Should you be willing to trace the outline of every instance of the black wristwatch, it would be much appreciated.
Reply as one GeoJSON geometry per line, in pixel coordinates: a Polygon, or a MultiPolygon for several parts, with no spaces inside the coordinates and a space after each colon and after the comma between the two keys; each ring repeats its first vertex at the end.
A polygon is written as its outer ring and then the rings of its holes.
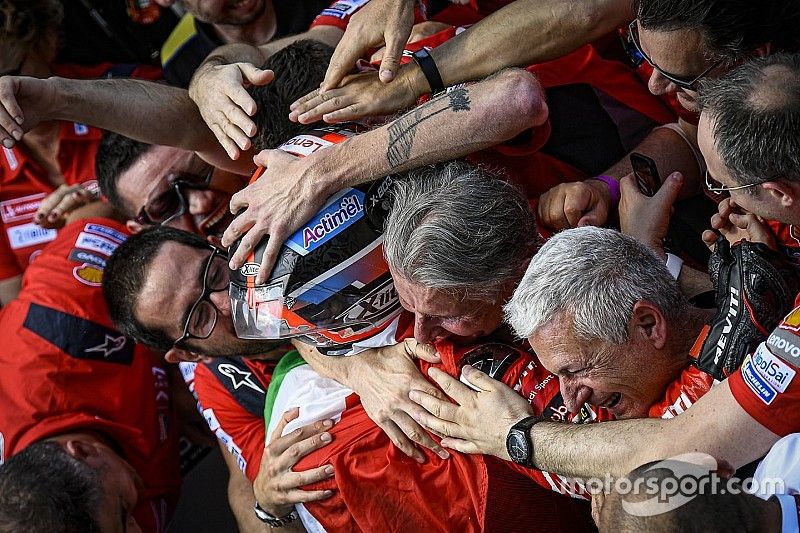
{"type": "Polygon", "coordinates": [[[286,515],[281,517],[276,517],[264,510],[256,500],[254,507],[255,514],[259,520],[273,528],[278,528],[283,527],[299,519],[299,515],[295,509],[286,515]]]}
{"type": "Polygon", "coordinates": [[[512,426],[506,438],[506,449],[512,461],[518,464],[528,467],[533,467],[532,459],[533,449],[533,445],[530,438],[530,428],[542,419],[537,416],[530,416],[523,419],[512,426]]]}

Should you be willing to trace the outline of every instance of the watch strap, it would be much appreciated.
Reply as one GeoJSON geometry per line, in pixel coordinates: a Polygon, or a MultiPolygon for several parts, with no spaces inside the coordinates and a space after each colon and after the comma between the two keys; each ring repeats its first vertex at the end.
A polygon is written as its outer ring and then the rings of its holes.
{"type": "Polygon", "coordinates": [[[278,528],[283,527],[299,519],[299,515],[295,509],[286,515],[281,517],[276,517],[263,509],[256,500],[254,507],[254,513],[259,520],[273,528],[278,528]]]}
{"type": "Polygon", "coordinates": [[[611,206],[614,207],[618,206],[621,197],[619,181],[618,181],[612,177],[605,175],[591,177],[590,179],[604,182],[607,185],[610,197],[611,206]]]}
{"type": "Polygon", "coordinates": [[[422,71],[431,89],[431,94],[435,94],[443,91],[445,87],[438,68],[434,60],[427,49],[423,48],[411,54],[414,60],[422,71]]]}

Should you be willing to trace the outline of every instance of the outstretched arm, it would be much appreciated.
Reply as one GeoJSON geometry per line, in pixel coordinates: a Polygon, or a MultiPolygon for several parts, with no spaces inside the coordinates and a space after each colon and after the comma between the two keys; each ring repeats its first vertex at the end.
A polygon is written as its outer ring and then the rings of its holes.
{"type": "Polygon", "coordinates": [[[200,156],[216,166],[244,174],[252,170],[250,161],[234,162],[229,159],[205,123],[185,90],[158,83],[132,79],[104,80],[75,80],[55,77],[46,79],[26,77],[2,77],[0,81],[0,140],[7,147],[22,138],[23,133],[32,129],[42,121],[61,120],[81,122],[119,133],[146,143],[179,147],[198,152],[200,156]]]}
{"type": "MultiPolygon", "coordinates": [[[[504,7],[457,36],[431,51],[445,86],[485,77],[506,67],[525,66],[558,58],[623,25],[633,18],[630,0],[517,0],[504,7]]],[[[367,116],[390,114],[413,105],[417,98],[431,89],[416,63],[411,62],[399,68],[391,84],[382,82],[378,72],[346,77],[339,88],[332,88],[334,79],[338,83],[344,71],[340,61],[339,48],[349,50],[345,55],[352,60],[353,40],[357,34],[347,35],[339,45],[326,80],[326,92],[315,91],[292,105],[293,114],[304,124],[323,119],[327,122],[337,122],[367,116]]],[[[375,21],[376,27],[383,28],[385,21],[375,21]]],[[[365,7],[364,12],[379,14],[379,10],[368,11],[365,7]]]]}
{"type": "Polygon", "coordinates": [[[543,90],[534,76],[525,70],[511,69],[475,84],[451,89],[384,126],[316,152],[306,158],[295,158],[280,150],[263,151],[256,159],[256,163],[268,168],[262,177],[232,198],[231,207],[232,213],[247,208],[229,227],[222,240],[226,246],[245,234],[243,242],[232,259],[232,264],[238,267],[243,261],[249,248],[258,243],[266,233],[271,236],[258,279],[265,278],[271,269],[281,242],[313,215],[331,194],[344,188],[424,165],[453,159],[510,139],[525,129],[542,124],[546,120],[547,112],[543,90]]]}

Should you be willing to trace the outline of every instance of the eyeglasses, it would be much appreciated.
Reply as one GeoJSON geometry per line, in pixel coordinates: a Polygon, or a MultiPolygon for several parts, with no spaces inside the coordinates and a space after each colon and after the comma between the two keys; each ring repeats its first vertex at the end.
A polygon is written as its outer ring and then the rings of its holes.
{"type": "Polygon", "coordinates": [[[643,61],[647,61],[659,74],[680,88],[687,90],[695,90],[698,82],[709,74],[713,70],[723,63],[723,59],[719,59],[696,77],[689,79],[671,74],[658,67],[647,55],[642,49],[637,24],[637,20],[633,20],[628,27],[628,39],[625,43],[625,49],[632,62],[634,67],[640,66],[643,61]]]}
{"type": "Polygon", "coordinates": [[[705,171],[705,185],[708,191],[714,193],[726,193],[730,191],[745,189],[763,184],[772,180],[766,180],[750,184],[728,187],[723,185],[711,176],[708,170],[705,171]]]}
{"type": "Polygon", "coordinates": [[[181,189],[195,189],[200,190],[209,188],[214,169],[209,165],[205,171],[200,173],[180,172],[181,171],[172,172],[152,190],[145,204],[133,220],[141,225],[167,224],[185,213],[187,209],[187,202],[181,189]]]}
{"type": "Polygon", "coordinates": [[[172,344],[176,346],[190,339],[197,339],[202,340],[210,337],[218,321],[219,311],[215,304],[210,299],[211,293],[226,290],[229,286],[229,278],[225,274],[227,270],[227,253],[210,245],[211,252],[203,270],[203,288],[200,296],[191,307],[187,316],[182,335],[172,344]],[[213,267],[217,256],[224,261],[216,261],[217,268],[213,267]]]}

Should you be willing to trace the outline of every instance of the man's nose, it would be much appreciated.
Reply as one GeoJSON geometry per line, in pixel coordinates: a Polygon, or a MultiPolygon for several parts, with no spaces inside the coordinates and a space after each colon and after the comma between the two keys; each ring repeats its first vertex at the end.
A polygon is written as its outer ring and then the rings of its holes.
{"type": "Polygon", "coordinates": [[[676,91],[677,87],[669,80],[662,75],[656,70],[654,69],[648,81],[648,88],[652,94],[657,95],[665,94],[676,91]]]}
{"type": "Polygon", "coordinates": [[[209,298],[219,311],[223,315],[227,316],[231,316],[231,304],[229,294],[227,290],[218,290],[220,291],[215,291],[210,294],[209,298]]]}
{"type": "Polygon", "coordinates": [[[214,195],[211,191],[205,190],[196,190],[190,189],[185,193],[187,198],[188,206],[188,210],[191,215],[202,215],[209,214],[214,208],[214,195]]]}
{"type": "Polygon", "coordinates": [[[579,412],[582,406],[588,401],[593,392],[591,388],[581,383],[578,379],[571,377],[560,378],[560,388],[564,404],[570,412],[575,413],[579,412]]]}
{"type": "Polygon", "coordinates": [[[437,337],[441,336],[443,331],[439,324],[439,320],[417,313],[415,315],[414,336],[417,341],[424,344],[432,343],[437,337]]]}

